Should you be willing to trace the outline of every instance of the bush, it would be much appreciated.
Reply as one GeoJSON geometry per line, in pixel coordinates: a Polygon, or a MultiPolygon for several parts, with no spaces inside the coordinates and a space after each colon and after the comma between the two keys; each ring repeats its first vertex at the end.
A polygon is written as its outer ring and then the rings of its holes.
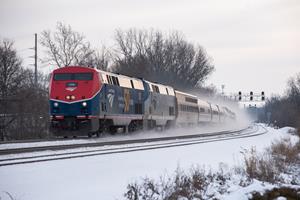
{"type": "MultiPolygon", "coordinates": [[[[221,163],[218,171],[206,173],[204,169],[198,168],[192,168],[187,174],[178,168],[174,176],[170,177],[162,177],[158,182],[148,178],[143,179],[140,184],[136,183],[130,184],[127,187],[127,191],[123,196],[128,200],[169,200],[218,199],[220,194],[221,195],[229,191],[231,185],[237,185],[244,187],[249,186],[254,179],[265,182],[274,183],[283,183],[299,185],[300,181],[299,172],[300,174],[300,161],[299,157],[300,153],[300,142],[293,144],[290,139],[284,139],[280,141],[275,141],[265,152],[258,154],[255,148],[243,151],[244,159],[244,167],[236,167],[232,170],[228,170],[227,166],[221,163]]],[[[258,199],[265,198],[258,195],[259,193],[253,195],[253,199],[258,199]]]]}
{"type": "Polygon", "coordinates": [[[275,162],[271,155],[267,153],[265,153],[260,155],[257,153],[255,148],[251,148],[251,149],[248,153],[248,151],[243,152],[245,165],[247,175],[252,179],[256,179],[261,181],[273,183],[277,180],[278,180],[279,172],[276,168],[274,164],[275,162]]]}
{"type": "Polygon", "coordinates": [[[284,171],[286,167],[286,166],[291,165],[295,163],[299,160],[299,154],[300,152],[298,146],[300,145],[293,145],[290,139],[291,138],[286,138],[281,141],[275,141],[267,151],[268,152],[270,153],[275,161],[276,166],[278,167],[280,171],[284,171]]]}
{"type": "MultiPolygon", "coordinates": [[[[245,170],[247,174],[251,179],[255,179],[266,182],[274,183],[280,181],[280,175],[283,173],[288,173],[300,164],[300,157],[299,159],[300,151],[300,143],[292,144],[290,138],[285,138],[280,141],[276,141],[272,143],[271,147],[267,149],[264,153],[260,154],[256,152],[255,148],[251,148],[251,150],[243,152],[244,156],[245,170]]],[[[295,177],[291,178],[295,180],[295,177]]]]}
{"type": "Polygon", "coordinates": [[[127,191],[124,195],[125,198],[129,200],[137,200],[141,199],[154,200],[164,199],[165,200],[184,199],[188,200],[197,199],[205,199],[210,198],[214,196],[214,194],[207,194],[207,191],[210,184],[218,184],[219,193],[224,193],[226,190],[226,181],[230,179],[230,175],[228,173],[224,173],[222,169],[221,172],[215,173],[210,172],[206,173],[204,169],[196,168],[192,168],[189,173],[185,173],[178,168],[176,172],[174,177],[160,178],[159,182],[155,182],[148,178],[144,178],[140,184],[135,183],[127,185],[127,191]]]}

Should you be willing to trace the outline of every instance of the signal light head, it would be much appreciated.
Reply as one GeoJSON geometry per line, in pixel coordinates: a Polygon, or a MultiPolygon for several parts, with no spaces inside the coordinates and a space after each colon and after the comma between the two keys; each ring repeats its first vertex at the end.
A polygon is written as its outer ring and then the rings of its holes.
{"type": "Polygon", "coordinates": [[[239,98],[238,96],[238,100],[240,101],[242,100],[242,92],[240,90],[238,93],[239,98]]]}

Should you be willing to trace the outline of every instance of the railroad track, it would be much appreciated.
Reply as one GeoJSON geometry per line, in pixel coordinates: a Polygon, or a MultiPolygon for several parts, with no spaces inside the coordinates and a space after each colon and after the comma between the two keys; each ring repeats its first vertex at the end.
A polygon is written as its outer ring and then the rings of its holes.
{"type": "MultiPolygon", "coordinates": [[[[23,156],[12,158],[8,158],[0,159],[0,167],[10,165],[22,164],[38,162],[76,158],[91,156],[130,152],[139,151],[152,150],[157,149],[191,145],[226,140],[258,136],[266,133],[267,131],[263,126],[255,125],[244,129],[232,131],[224,131],[215,133],[211,133],[194,135],[190,135],[178,136],[163,138],[153,138],[145,139],[131,140],[108,142],[91,143],[67,145],[56,146],[34,147],[19,149],[8,150],[7,154],[15,154],[33,152],[37,152],[46,151],[46,153],[39,155],[23,156]],[[68,152],[61,152],[70,149],[74,151],[68,152]],[[259,131],[259,129],[263,129],[263,131],[259,131]],[[105,146],[109,145],[109,147],[105,146]],[[89,149],[82,149],[87,148],[89,149]]],[[[2,156],[4,152],[1,149],[2,156]]]]}
{"type": "MultiPolygon", "coordinates": [[[[96,147],[112,145],[121,145],[138,143],[163,141],[179,139],[189,139],[193,138],[206,137],[219,135],[235,133],[239,133],[241,131],[251,128],[251,126],[246,128],[237,130],[229,131],[221,131],[210,133],[205,133],[189,135],[174,136],[160,137],[150,138],[134,139],[115,141],[107,141],[105,142],[101,141],[97,142],[91,142],[77,143],[54,145],[45,145],[39,146],[11,148],[5,149],[0,149],[0,156],[3,155],[11,154],[26,153],[44,151],[50,150],[53,151],[70,149],[79,148],[92,147],[96,147]]],[[[45,141],[40,141],[43,142],[45,141]]],[[[36,143],[38,142],[33,142],[36,143]]]]}

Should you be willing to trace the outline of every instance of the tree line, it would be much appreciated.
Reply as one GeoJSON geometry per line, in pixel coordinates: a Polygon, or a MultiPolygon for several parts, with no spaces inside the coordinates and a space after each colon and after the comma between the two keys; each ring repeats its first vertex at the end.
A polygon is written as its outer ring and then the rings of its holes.
{"type": "Polygon", "coordinates": [[[33,70],[22,67],[22,61],[13,45],[14,45],[13,41],[2,39],[0,42],[0,140],[9,139],[19,139],[42,138],[47,134],[48,120],[48,77],[41,73],[38,74],[38,84],[35,86],[34,76],[34,72],[33,70]]]}
{"type": "Polygon", "coordinates": [[[274,96],[267,100],[265,106],[265,110],[264,114],[260,116],[260,121],[271,123],[276,126],[281,127],[287,126],[296,127],[300,128],[300,72],[293,77],[291,77],[288,81],[287,88],[284,96],[274,96]]]}
{"type": "Polygon", "coordinates": [[[152,81],[170,85],[179,89],[188,89],[201,88],[204,82],[214,69],[211,59],[200,45],[196,45],[186,40],[183,34],[179,33],[178,31],[174,31],[167,35],[158,30],[145,30],[131,29],[124,31],[119,29],[115,31],[114,41],[116,47],[108,49],[103,46],[98,50],[92,47],[82,34],[72,29],[71,26],[58,22],[54,33],[49,30],[42,31],[41,44],[46,50],[47,57],[43,60],[58,67],[74,65],[81,65],[105,70],[109,70],[113,72],[146,79],[152,81]]]}
{"type": "MultiPolygon", "coordinates": [[[[203,91],[207,93],[214,93],[216,88],[205,88],[201,86],[214,69],[211,58],[209,58],[203,47],[187,41],[182,33],[174,31],[169,34],[164,34],[158,30],[145,30],[131,29],[124,31],[119,29],[115,31],[114,40],[115,44],[113,48],[107,48],[101,45],[100,49],[94,48],[84,35],[72,29],[71,26],[58,22],[55,31],[45,30],[41,33],[40,44],[45,50],[45,56],[42,61],[55,67],[74,66],[78,65],[90,67],[141,78],[169,85],[178,89],[203,91]]],[[[42,73],[38,73],[38,84],[34,85],[34,71],[23,67],[22,59],[20,58],[12,40],[0,38],[0,139],[19,139],[44,138],[49,136],[48,129],[49,116],[48,93],[48,82],[49,76],[42,73]]]]}

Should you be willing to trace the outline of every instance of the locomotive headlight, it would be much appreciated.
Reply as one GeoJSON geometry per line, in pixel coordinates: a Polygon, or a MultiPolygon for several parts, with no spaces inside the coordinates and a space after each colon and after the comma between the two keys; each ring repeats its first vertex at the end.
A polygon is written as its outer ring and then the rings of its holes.
{"type": "Polygon", "coordinates": [[[87,102],[83,102],[82,105],[84,107],[88,106],[87,105],[87,102]]]}
{"type": "Polygon", "coordinates": [[[53,106],[56,107],[58,107],[60,105],[56,102],[54,102],[53,106]]]}
{"type": "Polygon", "coordinates": [[[75,100],[75,96],[73,94],[71,97],[72,100],[75,100]]]}
{"type": "Polygon", "coordinates": [[[69,100],[71,99],[71,96],[68,95],[67,97],[66,95],[66,99],[69,100]]]}

